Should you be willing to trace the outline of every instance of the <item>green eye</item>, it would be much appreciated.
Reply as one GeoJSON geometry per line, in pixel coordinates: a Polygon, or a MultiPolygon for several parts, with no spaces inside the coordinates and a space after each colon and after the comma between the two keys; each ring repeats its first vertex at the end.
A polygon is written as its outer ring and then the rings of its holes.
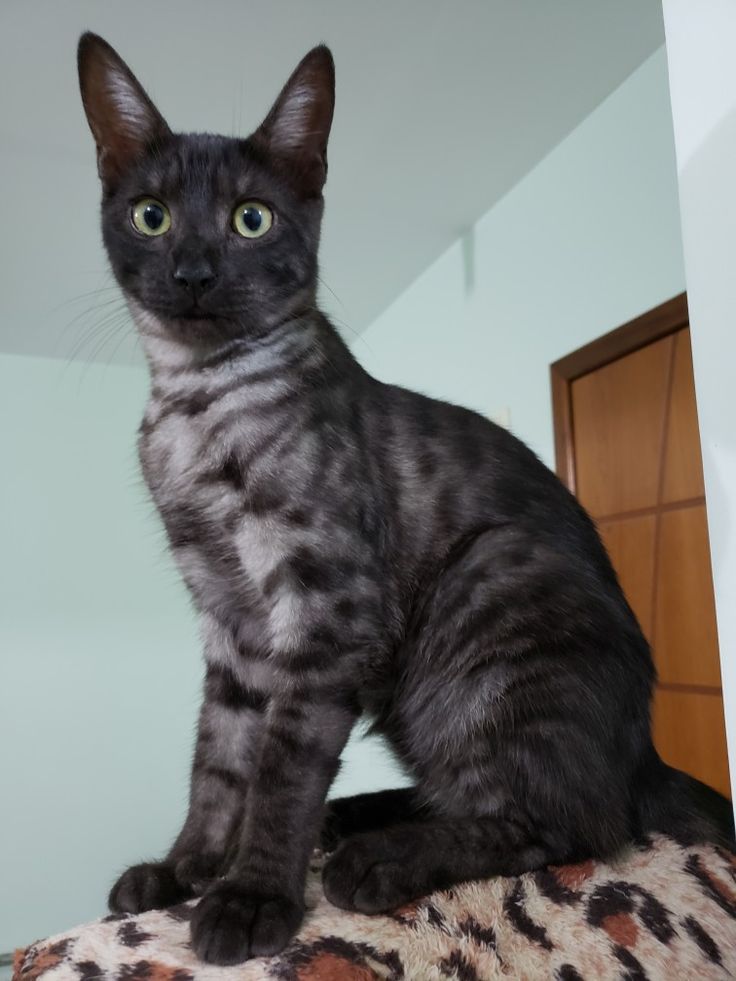
{"type": "Polygon", "coordinates": [[[153,198],[143,198],[134,205],[131,214],[132,222],[137,231],[149,236],[159,236],[168,231],[171,225],[171,216],[165,205],[153,198]]]}
{"type": "Polygon", "coordinates": [[[233,215],[233,226],[236,232],[242,236],[251,239],[260,237],[266,234],[272,226],[273,220],[273,215],[270,209],[260,201],[246,201],[239,204],[235,209],[233,215]]]}

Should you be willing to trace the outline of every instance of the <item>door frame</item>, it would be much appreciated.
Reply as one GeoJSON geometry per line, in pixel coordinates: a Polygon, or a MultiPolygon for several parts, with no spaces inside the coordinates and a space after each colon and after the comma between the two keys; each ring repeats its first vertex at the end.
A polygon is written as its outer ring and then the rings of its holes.
{"type": "Polygon", "coordinates": [[[683,292],[653,309],[602,336],[551,364],[550,370],[553,422],[557,474],[572,493],[576,493],[576,483],[572,403],[572,383],[580,377],[689,325],[687,294],[683,292]]]}

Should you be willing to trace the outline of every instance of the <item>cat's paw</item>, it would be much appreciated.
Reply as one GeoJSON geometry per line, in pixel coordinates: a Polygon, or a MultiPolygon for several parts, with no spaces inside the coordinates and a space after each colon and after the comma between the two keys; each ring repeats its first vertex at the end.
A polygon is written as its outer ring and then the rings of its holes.
{"type": "Polygon", "coordinates": [[[109,908],[114,912],[139,913],[153,909],[160,909],[175,905],[191,897],[192,890],[178,881],[173,866],[162,862],[156,863],[143,863],[127,869],[120,877],[112,888],[108,900],[109,908]]]}
{"type": "Polygon", "coordinates": [[[174,869],[176,878],[182,887],[188,889],[195,895],[201,895],[222,872],[223,859],[221,855],[209,852],[197,854],[193,853],[182,856],[175,862],[174,869]]]}
{"type": "Polygon", "coordinates": [[[271,956],[280,952],[296,932],[303,917],[303,906],[283,896],[262,896],[233,882],[222,881],[216,884],[207,891],[194,910],[191,922],[192,946],[198,957],[208,963],[222,966],[235,965],[251,957],[271,956]]]}
{"type": "Polygon", "coordinates": [[[403,856],[390,847],[390,840],[384,832],[360,834],[344,841],[326,863],[323,870],[323,886],[326,898],[338,908],[372,914],[391,911],[411,900],[418,898],[408,879],[406,864],[403,860],[403,856]]]}

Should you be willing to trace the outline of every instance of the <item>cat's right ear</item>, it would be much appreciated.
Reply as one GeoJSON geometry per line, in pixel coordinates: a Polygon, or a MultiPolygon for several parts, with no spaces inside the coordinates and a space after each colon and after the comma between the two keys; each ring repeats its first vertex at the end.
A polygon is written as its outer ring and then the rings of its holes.
{"type": "Polygon", "coordinates": [[[163,142],[172,135],[169,127],[133,74],[114,49],[98,35],[88,32],[81,36],[78,47],[78,65],[81,96],[87,119],[97,147],[98,172],[104,186],[108,189],[112,188],[126,170],[152,146],[163,142]]]}
{"type": "Polygon", "coordinates": [[[270,158],[290,176],[299,190],[307,196],[321,195],[327,172],[327,145],[334,111],[335,85],[334,63],[330,50],[324,45],[320,45],[309,51],[293,72],[264,121],[250,139],[263,146],[270,158]]]}

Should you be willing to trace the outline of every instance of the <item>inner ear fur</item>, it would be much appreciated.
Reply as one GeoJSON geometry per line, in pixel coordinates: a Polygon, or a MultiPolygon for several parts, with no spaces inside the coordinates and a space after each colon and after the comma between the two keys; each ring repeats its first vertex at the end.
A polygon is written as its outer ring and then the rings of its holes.
{"type": "Polygon", "coordinates": [[[274,161],[283,168],[306,196],[321,194],[327,173],[327,145],[334,111],[335,85],[334,63],[330,50],[324,45],[319,45],[308,52],[291,75],[262,124],[251,138],[256,144],[260,144],[274,161]]]}
{"type": "Polygon", "coordinates": [[[105,40],[90,32],[81,35],[78,47],[78,65],[80,88],[84,110],[97,147],[98,172],[104,185],[113,186],[130,166],[153,146],[162,143],[172,135],[169,127],[139,82],[119,55],[105,40]]]}

